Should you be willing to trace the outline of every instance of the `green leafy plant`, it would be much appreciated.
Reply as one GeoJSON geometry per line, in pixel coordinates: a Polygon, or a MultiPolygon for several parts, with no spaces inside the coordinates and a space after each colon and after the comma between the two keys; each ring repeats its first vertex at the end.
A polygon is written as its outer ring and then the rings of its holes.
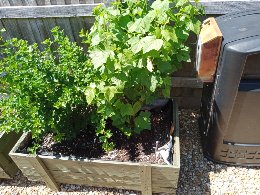
{"type": "Polygon", "coordinates": [[[105,150],[111,150],[115,145],[110,139],[113,135],[113,130],[109,128],[108,121],[112,121],[112,125],[120,129],[127,136],[138,133],[145,129],[151,129],[150,118],[151,113],[143,109],[144,105],[150,104],[159,97],[170,97],[171,81],[171,73],[179,69],[183,61],[189,61],[189,49],[186,42],[191,32],[199,33],[200,23],[196,16],[201,15],[201,9],[193,5],[187,0],[156,0],[150,5],[147,0],[126,0],[114,2],[111,7],[100,6],[95,9],[94,14],[96,19],[90,33],[82,32],[81,34],[89,48],[88,54],[84,53],[82,48],[70,41],[57,27],[52,30],[53,38],[43,42],[43,51],[39,50],[37,44],[30,45],[24,40],[13,39],[5,41],[1,40],[0,51],[4,58],[0,62],[0,71],[1,75],[0,91],[6,98],[0,100],[1,115],[0,116],[1,130],[6,132],[13,131],[31,131],[33,137],[36,141],[31,150],[35,152],[43,135],[49,132],[53,132],[57,141],[74,137],[78,131],[86,128],[87,124],[92,124],[97,127],[96,132],[102,142],[105,150]]]}
{"type": "Polygon", "coordinates": [[[81,48],[69,40],[58,27],[52,30],[53,40],[49,39],[44,41],[44,51],[39,50],[37,44],[30,45],[24,40],[13,39],[2,42],[0,49],[4,58],[0,62],[0,72],[5,74],[1,77],[0,94],[6,94],[7,98],[1,99],[0,103],[1,113],[0,119],[1,127],[1,131],[31,131],[33,137],[36,141],[33,151],[37,150],[37,146],[43,135],[49,132],[54,133],[56,140],[68,139],[75,136],[78,131],[86,128],[88,116],[95,109],[88,106],[86,101],[85,90],[88,85],[89,81],[90,64],[86,55],[81,48]]]}
{"type": "Polygon", "coordinates": [[[156,0],[150,6],[147,0],[125,0],[123,1],[115,1],[111,7],[98,6],[94,12],[95,18],[95,22],[90,32],[82,32],[81,36],[85,37],[85,43],[89,44],[89,55],[94,73],[90,83],[85,92],[88,104],[97,105],[98,119],[93,119],[99,121],[97,132],[102,138],[104,148],[109,149],[113,148],[114,144],[109,142],[109,138],[113,135],[112,131],[106,127],[106,123],[107,119],[112,119],[113,125],[122,130],[125,134],[129,136],[134,133],[139,133],[144,129],[151,129],[150,118],[150,112],[141,109],[143,105],[150,104],[159,97],[170,97],[171,84],[171,73],[181,68],[181,62],[190,60],[189,53],[189,47],[185,44],[191,32],[198,33],[200,29],[200,22],[197,18],[203,10],[191,4],[188,0],[156,0]]]}

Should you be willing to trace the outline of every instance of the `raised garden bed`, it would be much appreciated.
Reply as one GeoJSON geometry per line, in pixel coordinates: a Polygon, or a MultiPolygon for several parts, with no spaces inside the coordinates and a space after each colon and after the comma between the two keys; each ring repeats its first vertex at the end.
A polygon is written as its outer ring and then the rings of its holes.
{"type": "Polygon", "coordinates": [[[157,193],[162,192],[174,193],[177,187],[180,167],[179,129],[177,105],[173,101],[173,122],[175,125],[173,151],[173,165],[162,165],[146,163],[125,162],[111,161],[95,160],[84,158],[61,157],[53,156],[34,155],[19,153],[15,152],[24,145],[31,139],[29,133],[24,133],[10,152],[11,159],[12,158],[23,173],[29,180],[38,181],[45,181],[47,186],[54,190],[59,190],[59,184],[63,183],[85,185],[101,187],[111,187],[124,189],[137,190],[141,191],[145,194],[157,193]]]}
{"type": "Polygon", "coordinates": [[[1,132],[0,135],[0,178],[11,178],[17,173],[18,169],[18,168],[11,158],[7,155],[16,143],[20,136],[20,135],[14,132],[7,133],[1,132]]]}

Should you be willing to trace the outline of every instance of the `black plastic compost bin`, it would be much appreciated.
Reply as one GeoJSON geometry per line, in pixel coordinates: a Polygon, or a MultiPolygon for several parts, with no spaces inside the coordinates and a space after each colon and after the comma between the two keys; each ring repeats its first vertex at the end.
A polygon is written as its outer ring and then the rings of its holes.
{"type": "Polygon", "coordinates": [[[260,165],[260,10],[256,11],[244,12],[226,15],[216,18],[217,23],[223,35],[223,40],[219,56],[215,78],[213,83],[204,83],[201,105],[201,116],[199,120],[200,129],[202,138],[203,148],[205,156],[216,162],[232,164],[249,165],[260,165]]]}

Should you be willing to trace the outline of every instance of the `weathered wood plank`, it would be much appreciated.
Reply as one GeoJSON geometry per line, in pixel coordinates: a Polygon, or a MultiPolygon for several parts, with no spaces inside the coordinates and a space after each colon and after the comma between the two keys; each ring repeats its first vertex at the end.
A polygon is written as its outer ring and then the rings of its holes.
{"type": "Polygon", "coordinates": [[[82,28],[82,25],[80,20],[78,19],[80,18],[69,18],[69,21],[71,25],[71,29],[73,34],[74,39],[77,43],[79,46],[83,46],[82,42],[82,38],[79,35],[82,28]]]}
{"type": "Polygon", "coordinates": [[[6,153],[10,153],[9,152],[15,144],[20,137],[22,135],[14,132],[9,132],[11,133],[4,133],[0,135],[0,152],[6,153]]]}
{"type": "Polygon", "coordinates": [[[70,4],[80,4],[79,0],[70,0],[70,4]]]}
{"type": "Polygon", "coordinates": [[[80,3],[83,4],[94,4],[94,0],[80,0],[80,3]]]}
{"type": "MultiPolygon", "coordinates": [[[[45,37],[46,40],[46,38],[50,38],[52,37],[51,30],[56,26],[57,26],[56,22],[54,18],[46,18],[42,19],[45,31],[44,33],[45,37]]],[[[49,0],[45,0],[44,3],[44,5],[51,5],[51,1],[49,0]]],[[[38,2],[37,5],[40,5],[38,2]]]]}
{"type": "Polygon", "coordinates": [[[180,87],[197,88],[203,88],[203,83],[200,79],[191,77],[173,77],[172,80],[172,86],[175,87],[180,87]]]}
{"type": "Polygon", "coordinates": [[[29,155],[18,156],[10,154],[10,155],[12,159],[18,167],[29,180],[34,181],[43,181],[42,177],[41,177],[36,169],[31,165],[30,160],[28,156],[29,155]]]}
{"type": "Polygon", "coordinates": [[[43,18],[43,22],[45,31],[45,40],[46,38],[50,38],[52,37],[51,30],[55,27],[57,26],[56,20],[53,18],[45,18],[44,20],[43,18]]]}
{"type": "Polygon", "coordinates": [[[179,174],[180,168],[180,148],[179,143],[180,145],[179,138],[179,124],[178,109],[178,105],[174,100],[173,103],[173,124],[175,124],[174,134],[173,155],[173,165],[172,167],[168,167],[152,166],[152,192],[157,193],[166,192],[171,193],[175,193],[178,183],[179,174]]]}
{"type": "Polygon", "coordinates": [[[147,163],[140,163],[140,173],[141,187],[142,195],[152,195],[152,180],[151,169],[151,165],[147,163]]]}
{"type": "Polygon", "coordinates": [[[7,32],[10,36],[10,37],[15,38],[20,38],[22,37],[21,34],[20,30],[17,23],[16,19],[1,19],[2,23],[5,28],[7,32]]]}
{"type": "Polygon", "coordinates": [[[113,162],[109,161],[95,160],[90,160],[89,162],[85,161],[75,161],[71,160],[55,159],[46,158],[45,156],[40,156],[45,165],[47,166],[49,170],[53,170],[69,172],[76,173],[76,172],[81,173],[87,174],[90,173],[94,173],[101,176],[105,175],[109,172],[110,176],[121,177],[138,178],[140,174],[139,173],[139,169],[135,169],[139,166],[138,163],[125,163],[113,161],[113,162]],[[132,175],[128,175],[128,171],[130,171],[132,175]]]}
{"type": "MultiPolygon", "coordinates": [[[[29,20],[27,19],[22,18],[22,19],[17,20],[17,24],[19,29],[20,29],[21,35],[24,37],[20,37],[27,40],[28,40],[28,42],[32,44],[33,43],[35,42],[35,37],[32,30],[29,20]]],[[[17,0],[13,1],[14,0],[10,1],[10,0],[9,1],[12,6],[10,7],[5,7],[8,8],[12,8],[15,4],[15,7],[23,7],[25,4],[26,3],[21,0],[17,0]]]]}
{"type": "Polygon", "coordinates": [[[16,153],[16,152],[19,148],[20,147],[24,147],[28,142],[31,138],[31,134],[29,133],[23,133],[19,140],[16,143],[9,153],[9,155],[18,167],[29,180],[36,181],[42,181],[42,178],[34,167],[31,165],[30,160],[32,157],[27,154],[16,153]]]}
{"type": "MultiPolygon", "coordinates": [[[[5,28],[9,34],[11,38],[12,37],[21,38],[21,36],[20,29],[19,29],[17,24],[16,19],[3,19],[5,20],[1,20],[5,28]]],[[[11,5],[8,0],[5,0],[1,1],[1,6],[5,7],[7,6],[11,6],[11,5]]]]}
{"type": "MultiPolygon", "coordinates": [[[[45,35],[45,30],[43,22],[41,19],[28,19],[29,22],[32,30],[32,32],[35,38],[35,40],[38,44],[40,49],[44,49],[43,48],[42,44],[40,44],[44,39],[45,41],[46,36],[45,35]]],[[[37,6],[37,4],[35,0],[24,0],[24,5],[27,6],[37,6]]]]}
{"type": "Polygon", "coordinates": [[[59,5],[39,6],[12,6],[0,7],[0,18],[50,18],[57,17],[62,18],[86,16],[92,16],[93,9],[99,4],[76,4],[74,5],[59,5]]]}
{"type": "Polygon", "coordinates": [[[123,189],[140,190],[140,183],[137,183],[133,180],[126,181],[128,180],[121,180],[113,179],[113,177],[110,177],[106,179],[100,179],[102,178],[97,179],[90,176],[85,176],[81,174],[77,173],[74,173],[74,177],[67,177],[67,174],[65,173],[57,172],[59,173],[53,172],[54,177],[57,181],[61,181],[63,183],[71,184],[84,185],[100,187],[109,187],[123,189]]]}
{"type": "Polygon", "coordinates": [[[188,97],[201,98],[202,96],[202,90],[201,88],[197,88],[183,87],[174,87],[173,89],[172,87],[171,96],[174,97],[188,97]]]}
{"type": "Polygon", "coordinates": [[[199,109],[200,107],[201,102],[201,98],[197,97],[173,97],[174,101],[175,99],[177,103],[178,102],[180,108],[193,109],[199,109]]]}
{"type": "Polygon", "coordinates": [[[4,170],[0,167],[0,178],[10,179],[10,176],[6,174],[4,170]]]}
{"type": "Polygon", "coordinates": [[[5,153],[0,153],[0,166],[5,173],[11,178],[12,177],[17,173],[18,169],[18,168],[8,155],[5,153]]]}
{"type": "MultiPolygon", "coordinates": [[[[71,41],[75,41],[75,37],[74,37],[72,29],[69,18],[57,18],[55,19],[57,24],[57,25],[61,27],[61,29],[63,29],[65,33],[65,35],[67,35],[70,39],[71,41]]],[[[61,5],[65,5],[65,0],[57,0],[57,4],[61,5]]]]}
{"type": "Polygon", "coordinates": [[[10,4],[8,0],[1,0],[0,2],[0,6],[10,6],[10,4]]]}
{"type": "MultiPolygon", "coordinates": [[[[51,2],[51,0],[45,0],[44,3],[44,5],[52,5],[51,2]]],[[[38,4],[39,6],[39,3],[38,4]]]]}
{"type": "MultiPolygon", "coordinates": [[[[78,17],[77,19],[79,24],[80,30],[85,29],[83,30],[87,30],[89,31],[93,25],[94,23],[94,17],[78,17]]],[[[86,53],[88,49],[87,44],[83,43],[82,44],[83,48],[86,53]]],[[[83,40],[80,36],[80,42],[84,41],[83,40]]]]}
{"type": "Polygon", "coordinates": [[[45,0],[35,0],[37,5],[40,6],[46,5],[45,4],[45,0]]]}
{"type": "Polygon", "coordinates": [[[260,9],[260,1],[258,0],[231,0],[233,1],[225,0],[220,1],[218,0],[211,1],[205,0],[200,0],[200,2],[199,4],[204,6],[206,15],[207,14],[225,14],[235,12],[246,11],[254,9],[255,10],[260,9]]]}
{"type": "MultiPolygon", "coordinates": [[[[18,37],[26,40],[31,44],[35,42],[36,41],[34,35],[33,31],[31,27],[30,23],[28,19],[17,19],[16,22],[17,20],[18,29],[19,27],[22,36],[20,37],[18,37]]],[[[16,28],[17,30],[17,27],[16,28]]]]}
{"type": "Polygon", "coordinates": [[[48,187],[53,190],[58,191],[59,191],[60,187],[59,188],[59,184],[57,184],[51,173],[46,167],[42,161],[38,156],[32,157],[34,158],[29,158],[30,160],[31,165],[34,167],[41,176],[45,182],[48,187]]]}
{"type": "MultiPolygon", "coordinates": [[[[18,134],[14,132],[10,132],[9,134],[5,133],[1,133],[0,136],[0,167],[3,171],[1,172],[5,172],[9,177],[12,177],[17,173],[18,169],[18,168],[12,160],[8,155],[9,152],[15,144],[19,138],[21,134],[18,134]]],[[[3,173],[2,175],[4,175],[3,173]]]]}
{"type": "Polygon", "coordinates": [[[175,168],[169,167],[171,168],[152,167],[152,191],[155,193],[169,192],[171,193],[175,192],[177,187],[179,174],[179,169],[181,168],[175,168]]]}
{"type": "MultiPolygon", "coordinates": [[[[10,34],[8,34],[10,33],[6,31],[2,33],[1,36],[4,36],[2,37],[6,40],[11,38],[10,34]]],[[[5,29],[6,29],[2,21],[0,19],[0,30],[5,29]]]]}
{"type": "Polygon", "coordinates": [[[173,153],[173,165],[176,166],[177,169],[174,170],[179,171],[180,167],[180,147],[179,134],[180,130],[179,123],[179,116],[178,109],[179,111],[178,104],[176,101],[173,101],[173,122],[175,126],[174,135],[173,153]]]}
{"type": "Polygon", "coordinates": [[[16,0],[18,1],[14,0],[9,0],[10,7],[11,6],[15,6],[15,5],[19,6],[23,6],[21,0],[16,0]]]}

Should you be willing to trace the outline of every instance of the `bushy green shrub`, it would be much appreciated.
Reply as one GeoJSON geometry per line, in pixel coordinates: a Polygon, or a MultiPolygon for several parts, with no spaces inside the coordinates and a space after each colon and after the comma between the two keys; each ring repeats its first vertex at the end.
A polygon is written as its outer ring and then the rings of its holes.
{"type": "Polygon", "coordinates": [[[170,97],[170,92],[172,84],[170,74],[179,69],[183,61],[189,61],[189,47],[185,44],[191,32],[199,33],[201,23],[196,17],[202,13],[201,9],[191,4],[189,0],[156,0],[150,6],[147,0],[126,0],[122,1],[118,0],[110,7],[100,6],[94,10],[95,22],[90,32],[82,35],[86,37],[86,43],[89,44],[89,56],[91,60],[93,69],[96,75],[91,84],[86,91],[87,103],[97,105],[97,111],[101,117],[97,133],[102,135],[105,148],[113,147],[113,143],[108,143],[107,138],[112,137],[112,132],[106,128],[105,122],[109,118],[113,120],[113,125],[122,130],[125,134],[129,136],[133,133],[139,133],[144,129],[151,129],[150,118],[150,112],[146,112],[141,109],[143,105],[151,103],[159,97],[170,97]]]}
{"type": "Polygon", "coordinates": [[[89,83],[89,73],[91,73],[90,65],[86,55],[81,48],[71,41],[58,28],[52,29],[53,40],[48,39],[44,41],[44,50],[40,51],[37,44],[30,45],[24,40],[13,39],[2,42],[0,51],[4,58],[0,62],[0,72],[6,74],[1,79],[1,94],[6,94],[7,98],[0,100],[1,116],[0,120],[1,124],[1,131],[31,131],[33,136],[36,140],[40,140],[43,135],[49,132],[53,132],[58,140],[72,137],[80,130],[86,127],[88,117],[85,117],[93,110],[87,106],[86,97],[84,92],[89,83]]]}

